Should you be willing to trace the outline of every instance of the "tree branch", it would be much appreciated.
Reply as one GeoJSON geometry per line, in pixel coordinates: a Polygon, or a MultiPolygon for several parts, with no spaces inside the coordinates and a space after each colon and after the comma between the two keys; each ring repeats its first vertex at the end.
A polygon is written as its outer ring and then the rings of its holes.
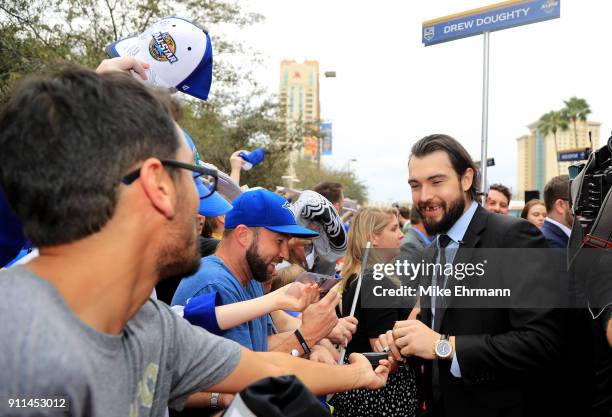
{"type": "Polygon", "coordinates": [[[4,6],[0,2],[0,9],[9,15],[14,17],[20,22],[25,23],[31,30],[34,34],[36,38],[40,40],[47,48],[52,49],[50,45],[47,40],[42,37],[34,25],[30,20],[23,17],[13,12],[4,6]]]}
{"type": "Polygon", "coordinates": [[[109,12],[111,19],[113,30],[114,36],[114,40],[117,41],[118,39],[117,30],[113,13],[114,9],[110,4],[108,0],[105,0],[105,2],[109,11],[109,12]]]}

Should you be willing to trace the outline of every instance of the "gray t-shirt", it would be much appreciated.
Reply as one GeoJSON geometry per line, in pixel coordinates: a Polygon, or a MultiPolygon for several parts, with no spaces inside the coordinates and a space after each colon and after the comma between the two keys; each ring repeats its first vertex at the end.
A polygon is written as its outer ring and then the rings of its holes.
{"type": "Polygon", "coordinates": [[[177,316],[164,303],[149,299],[127,324],[122,334],[117,336],[100,333],[79,320],[66,305],[58,291],[49,283],[21,267],[15,267],[0,273],[0,292],[3,300],[0,304],[0,416],[20,414],[8,407],[8,399],[66,397],[69,404],[69,412],[59,413],[57,409],[37,409],[36,415],[105,416],[164,416],[166,408],[183,409],[188,394],[206,389],[225,379],[236,367],[240,359],[240,346],[235,342],[215,336],[177,316]]]}

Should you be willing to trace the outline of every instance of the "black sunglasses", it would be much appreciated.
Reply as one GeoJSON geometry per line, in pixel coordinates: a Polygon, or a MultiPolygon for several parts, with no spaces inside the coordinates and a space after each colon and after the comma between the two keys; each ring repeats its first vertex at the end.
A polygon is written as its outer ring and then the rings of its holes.
{"type": "MultiPolygon", "coordinates": [[[[203,193],[198,186],[200,199],[208,197],[214,193],[217,189],[218,175],[217,170],[207,168],[172,160],[160,160],[162,165],[172,167],[190,170],[195,174],[193,174],[194,180],[198,177],[201,181],[203,186],[203,193]]],[[[121,180],[123,184],[128,185],[132,184],[140,175],[140,167],[124,176],[121,180]]]]}

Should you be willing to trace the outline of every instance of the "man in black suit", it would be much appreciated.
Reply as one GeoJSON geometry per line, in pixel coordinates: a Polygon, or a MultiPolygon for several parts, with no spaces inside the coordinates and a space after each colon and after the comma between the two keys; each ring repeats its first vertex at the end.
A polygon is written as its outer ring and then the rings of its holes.
{"type": "Polygon", "coordinates": [[[573,217],[569,203],[569,179],[568,175],[559,175],[551,179],[546,185],[544,189],[544,199],[547,212],[547,216],[541,230],[550,248],[567,248],[569,238],[573,222],[573,217]]]}
{"type": "Polygon", "coordinates": [[[419,209],[428,233],[436,236],[426,259],[443,264],[476,263],[483,260],[481,248],[522,248],[505,250],[496,262],[489,262],[485,278],[458,281],[445,273],[431,277],[434,286],[451,289],[460,284],[474,287],[509,286],[513,299],[503,307],[494,303],[485,308],[473,297],[447,297],[420,295],[421,311],[420,320],[399,321],[386,341],[393,354],[424,359],[427,412],[435,416],[506,416],[549,415],[560,402],[552,399],[550,395],[554,390],[555,367],[562,368],[558,363],[562,340],[558,312],[550,308],[535,308],[527,304],[517,309],[514,303],[533,297],[540,297],[553,292],[551,280],[545,277],[545,266],[532,262],[523,263],[528,273],[516,272],[521,266],[520,259],[509,259],[508,252],[518,253],[525,248],[543,249],[547,247],[544,238],[533,225],[521,219],[487,212],[479,203],[477,169],[470,156],[460,143],[449,136],[436,134],[425,137],[413,146],[409,163],[409,181],[415,206],[419,209]]]}

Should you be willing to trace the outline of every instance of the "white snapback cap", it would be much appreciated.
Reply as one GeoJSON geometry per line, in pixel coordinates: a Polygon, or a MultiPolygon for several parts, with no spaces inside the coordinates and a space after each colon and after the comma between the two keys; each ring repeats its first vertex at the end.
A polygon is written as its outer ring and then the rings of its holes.
{"type": "Polygon", "coordinates": [[[184,93],[203,100],[207,100],[212,80],[212,73],[213,57],[211,40],[207,32],[199,26],[188,20],[178,17],[167,17],[151,25],[140,34],[122,39],[107,46],[106,52],[111,57],[133,56],[148,63],[151,67],[147,70],[148,82],[161,87],[174,88],[184,93]]]}

